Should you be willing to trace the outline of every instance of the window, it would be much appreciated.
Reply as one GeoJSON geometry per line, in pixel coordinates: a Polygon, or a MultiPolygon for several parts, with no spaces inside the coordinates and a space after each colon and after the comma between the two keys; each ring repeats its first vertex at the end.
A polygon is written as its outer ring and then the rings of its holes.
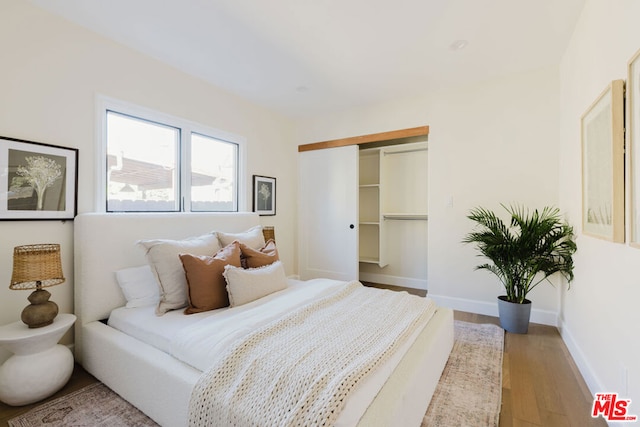
{"type": "Polygon", "coordinates": [[[239,137],[227,134],[172,117],[111,101],[103,100],[104,105],[99,108],[103,131],[103,149],[100,158],[101,166],[99,209],[109,212],[173,212],[238,211],[240,189],[240,161],[243,141],[239,137]]]}
{"type": "Polygon", "coordinates": [[[238,146],[235,144],[192,132],[191,137],[190,187],[191,195],[191,211],[235,211],[237,195],[236,185],[238,146]]]}

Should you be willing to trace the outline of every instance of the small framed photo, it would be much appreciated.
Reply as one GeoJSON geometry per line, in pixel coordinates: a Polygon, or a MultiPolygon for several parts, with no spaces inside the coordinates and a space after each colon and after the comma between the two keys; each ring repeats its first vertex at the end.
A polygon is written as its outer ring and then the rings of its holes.
{"type": "Polygon", "coordinates": [[[262,216],[276,215],[276,178],[261,176],[257,175],[253,175],[253,211],[258,213],[262,216]]]}
{"type": "Polygon", "coordinates": [[[74,219],[77,211],[77,178],[78,150],[76,149],[5,137],[0,137],[0,220],[31,220],[74,219]]]}
{"type": "Polygon", "coordinates": [[[595,237],[615,242],[624,242],[625,235],[624,224],[624,80],[615,80],[602,92],[581,118],[583,207],[582,212],[583,233],[595,237]]]}

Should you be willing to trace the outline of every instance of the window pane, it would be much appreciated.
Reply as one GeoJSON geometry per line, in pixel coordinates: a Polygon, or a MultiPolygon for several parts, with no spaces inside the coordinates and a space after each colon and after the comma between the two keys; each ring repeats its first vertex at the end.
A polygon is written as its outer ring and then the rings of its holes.
{"type": "Polygon", "coordinates": [[[191,133],[191,211],[237,211],[237,169],[238,145],[199,134],[191,133]]]}
{"type": "Polygon", "coordinates": [[[180,129],[129,116],[107,111],[107,211],[179,211],[179,187],[177,166],[180,129]]]}

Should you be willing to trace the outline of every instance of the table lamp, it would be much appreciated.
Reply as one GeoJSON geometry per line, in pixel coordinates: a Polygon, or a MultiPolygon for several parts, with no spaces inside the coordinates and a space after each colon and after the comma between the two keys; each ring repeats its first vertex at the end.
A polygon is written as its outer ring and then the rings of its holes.
{"type": "Polygon", "coordinates": [[[27,297],[31,304],[24,308],[21,315],[22,321],[30,328],[38,328],[51,324],[58,313],[58,305],[49,300],[51,293],[41,288],[62,284],[65,280],[62,270],[59,244],[35,244],[15,247],[13,258],[13,272],[9,288],[15,290],[21,290],[36,289],[27,297]]]}

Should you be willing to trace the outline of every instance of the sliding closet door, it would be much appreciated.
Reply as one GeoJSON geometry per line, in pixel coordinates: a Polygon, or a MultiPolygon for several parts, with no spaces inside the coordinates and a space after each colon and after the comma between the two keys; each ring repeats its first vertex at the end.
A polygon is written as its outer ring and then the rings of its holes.
{"type": "Polygon", "coordinates": [[[299,262],[298,271],[302,280],[322,277],[340,280],[354,280],[358,277],[358,148],[354,145],[343,147],[299,152],[299,262]]]}

